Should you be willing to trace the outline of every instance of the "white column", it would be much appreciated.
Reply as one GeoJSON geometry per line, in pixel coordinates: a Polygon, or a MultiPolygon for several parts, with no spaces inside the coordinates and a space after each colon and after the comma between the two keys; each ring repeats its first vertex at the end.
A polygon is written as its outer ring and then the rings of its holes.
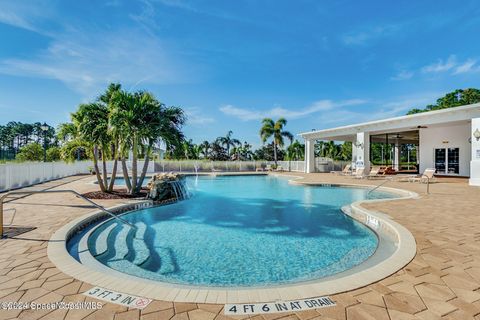
{"type": "Polygon", "coordinates": [[[355,148],[355,152],[351,153],[356,155],[356,168],[364,168],[367,173],[370,169],[370,156],[369,152],[370,148],[370,141],[369,132],[361,132],[357,134],[356,142],[353,143],[353,147],[355,148]]]}
{"type": "Polygon", "coordinates": [[[305,139],[305,173],[311,173],[315,172],[315,157],[314,150],[315,140],[313,140],[305,139]]]}
{"type": "Polygon", "coordinates": [[[395,143],[394,152],[394,168],[397,172],[400,168],[400,145],[397,138],[395,143]]]}
{"type": "Polygon", "coordinates": [[[473,136],[477,129],[480,133],[480,118],[473,118],[471,121],[471,154],[470,173],[470,177],[469,184],[475,186],[480,186],[480,139],[478,140],[473,136]]]}

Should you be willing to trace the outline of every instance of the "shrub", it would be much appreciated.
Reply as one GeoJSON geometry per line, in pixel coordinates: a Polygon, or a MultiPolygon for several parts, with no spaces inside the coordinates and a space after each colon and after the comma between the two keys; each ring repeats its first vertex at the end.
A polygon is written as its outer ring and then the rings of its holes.
{"type": "Polygon", "coordinates": [[[44,156],[44,151],[42,147],[39,143],[29,143],[21,148],[19,153],[16,155],[16,159],[20,161],[42,161],[44,156]]]}
{"type": "Polygon", "coordinates": [[[60,160],[61,156],[60,148],[58,147],[49,147],[51,148],[47,149],[47,161],[52,162],[60,160]]]}

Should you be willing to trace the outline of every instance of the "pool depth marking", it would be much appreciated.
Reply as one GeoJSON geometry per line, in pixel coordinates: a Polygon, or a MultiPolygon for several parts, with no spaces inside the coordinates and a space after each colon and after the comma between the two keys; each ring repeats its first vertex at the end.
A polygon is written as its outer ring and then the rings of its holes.
{"type": "Polygon", "coordinates": [[[337,304],[329,297],[317,297],[302,300],[280,301],[267,303],[245,304],[225,304],[224,309],[224,315],[243,315],[262,314],[305,311],[306,310],[323,308],[335,306],[337,304]]]}
{"type": "Polygon", "coordinates": [[[104,288],[98,287],[94,287],[89,290],[83,293],[84,295],[108,302],[121,305],[132,308],[143,309],[149,305],[153,301],[150,299],[136,296],[124,293],[109,290],[104,288]]]}

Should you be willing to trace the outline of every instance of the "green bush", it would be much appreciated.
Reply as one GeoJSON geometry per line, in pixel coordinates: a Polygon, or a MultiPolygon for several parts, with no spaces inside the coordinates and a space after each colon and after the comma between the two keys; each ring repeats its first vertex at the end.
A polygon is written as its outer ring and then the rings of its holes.
{"type": "Polygon", "coordinates": [[[51,148],[47,149],[47,161],[52,162],[57,161],[61,159],[61,155],[60,148],[58,147],[49,147],[51,148]]]}
{"type": "Polygon", "coordinates": [[[16,155],[16,159],[20,161],[43,161],[44,151],[42,147],[39,143],[29,143],[21,148],[19,153],[16,155]]]}
{"type": "Polygon", "coordinates": [[[85,160],[91,158],[92,154],[91,153],[91,148],[88,143],[81,140],[73,140],[65,143],[60,150],[61,159],[67,162],[72,162],[76,160],[85,160]]]}

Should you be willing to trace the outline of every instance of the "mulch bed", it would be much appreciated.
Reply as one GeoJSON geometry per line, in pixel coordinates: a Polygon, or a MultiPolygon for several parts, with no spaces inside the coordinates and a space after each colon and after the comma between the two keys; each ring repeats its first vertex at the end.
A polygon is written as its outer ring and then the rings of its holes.
{"type": "Polygon", "coordinates": [[[82,194],[85,197],[91,199],[109,200],[118,199],[142,199],[146,197],[148,193],[148,189],[144,188],[143,187],[139,194],[133,195],[129,194],[127,189],[115,189],[110,193],[99,191],[95,191],[82,194]]]}

